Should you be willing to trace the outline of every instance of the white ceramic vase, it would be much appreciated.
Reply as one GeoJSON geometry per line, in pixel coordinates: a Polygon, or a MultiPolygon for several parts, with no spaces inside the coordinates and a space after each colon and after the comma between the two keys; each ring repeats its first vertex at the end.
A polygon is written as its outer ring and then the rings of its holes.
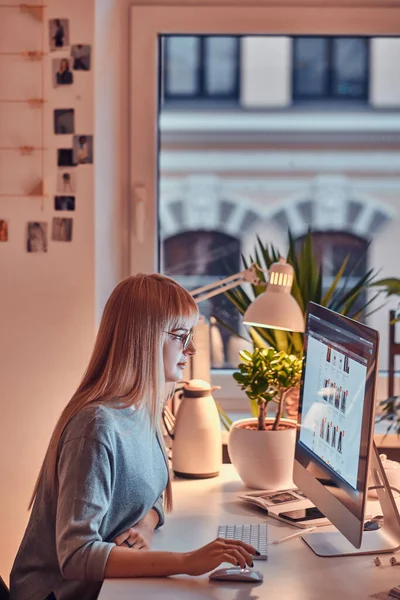
{"type": "Polygon", "coordinates": [[[214,400],[211,394],[214,388],[209,383],[199,379],[194,379],[184,385],[183,398],[178,409],[175,425],[172,449],[172,468],[175,474],[179,477],[198,479],[218,476],[222,463],[222,435],[219,414],[214,400]]]}
{"type": "MultiPolygon", "coordinates": [[[[251,424],[257,424],[257,418],[249,418],[236,421],[231,426],[228,439],[228,450],[231,461],[240,477],[246,486],[256,489],[286,489],[294,487],[293,480],[294,451],[296,435],[296,421],[289,419],[281,419],[282,424],[290,425],[290,429],[260,431],[253,429],[245,429],[242,425],[251,424]]],[[[273,423],[274,419],[268,417],[265,423],[273,423]]]]}

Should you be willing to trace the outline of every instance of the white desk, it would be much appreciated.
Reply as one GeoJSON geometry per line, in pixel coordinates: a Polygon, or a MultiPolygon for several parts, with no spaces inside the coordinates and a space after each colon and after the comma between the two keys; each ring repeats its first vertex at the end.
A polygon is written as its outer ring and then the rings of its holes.
{"type": "MultiPolygon", "coordinates": [[[[224,582],[210,583],[206,574],[200,577],[178,576],[163,578],[112,579],[104,581],[99,600],[261,600],[265,599],[272,600],[357,600],[381,597],[373,595],[400,584],[400,566],[389,566],[390,554],[381,555],[382,566],[375,567],[372,556],[325,558],[318,557],[298,538],[281,544],[269,546],[269,561],[255,561],[255,568],[264,573],[264,583],[258,584],[224,582]]],[[[154,533],[152,550],[188,551],[204,545],[216,537],[217,525],[228,523],[249,523],[267,519],[269,526],[269,541],[299,530],[266,516],[262,511],[237,499],[237,493],[243,493],[245,488],[231,465],[223,465],[219,478],[204,480],[178,480],[173,483],[174,501],[174,512],[167,516],[165,525],[154,533]]],[[[379,514],[378,501],[372,503],[372,513],[379,514]]]]}

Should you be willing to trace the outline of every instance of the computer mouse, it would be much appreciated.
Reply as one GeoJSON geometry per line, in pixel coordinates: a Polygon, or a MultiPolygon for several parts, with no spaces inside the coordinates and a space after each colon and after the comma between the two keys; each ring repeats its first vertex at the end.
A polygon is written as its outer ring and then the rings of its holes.
{"type": "Polygon", "coordinates": [[[211,581],[233,581],[242,582],[257,583],[263,581],[263,574],[259,571],[248,568],[234,567],[224,568],[218,569],[213,572],[208,576],[211,581]]]}

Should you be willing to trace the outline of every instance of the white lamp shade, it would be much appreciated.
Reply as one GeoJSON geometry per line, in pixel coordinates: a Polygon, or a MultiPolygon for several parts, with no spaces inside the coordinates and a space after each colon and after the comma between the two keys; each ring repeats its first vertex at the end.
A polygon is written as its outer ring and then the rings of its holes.
{"type": "Polygon", "coordinates": [[[303,314],[297,302],[291,294],[276,291],[272,291],[267,289],[267,291],[258,296],[248,307],[243,317],[243,323],[247,325],[271,328],[296,332],[304,332],[305,326],[303,314]]]}

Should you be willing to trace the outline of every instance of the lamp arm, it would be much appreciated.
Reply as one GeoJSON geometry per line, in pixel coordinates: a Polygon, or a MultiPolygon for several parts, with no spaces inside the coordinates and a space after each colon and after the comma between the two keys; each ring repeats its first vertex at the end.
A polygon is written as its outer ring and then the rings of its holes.
{"type": "Polygon", "coordinates": [[[252,263],[247,269],[223,279],[206,285],[191,291],[191,294],[197,303],[220,294],[237,286],[243,282],[248,282],[254,285],[264,285],[265,283],[261,281],[257,273],[257,269],[263,271],[256,263],[252,263]]]}

